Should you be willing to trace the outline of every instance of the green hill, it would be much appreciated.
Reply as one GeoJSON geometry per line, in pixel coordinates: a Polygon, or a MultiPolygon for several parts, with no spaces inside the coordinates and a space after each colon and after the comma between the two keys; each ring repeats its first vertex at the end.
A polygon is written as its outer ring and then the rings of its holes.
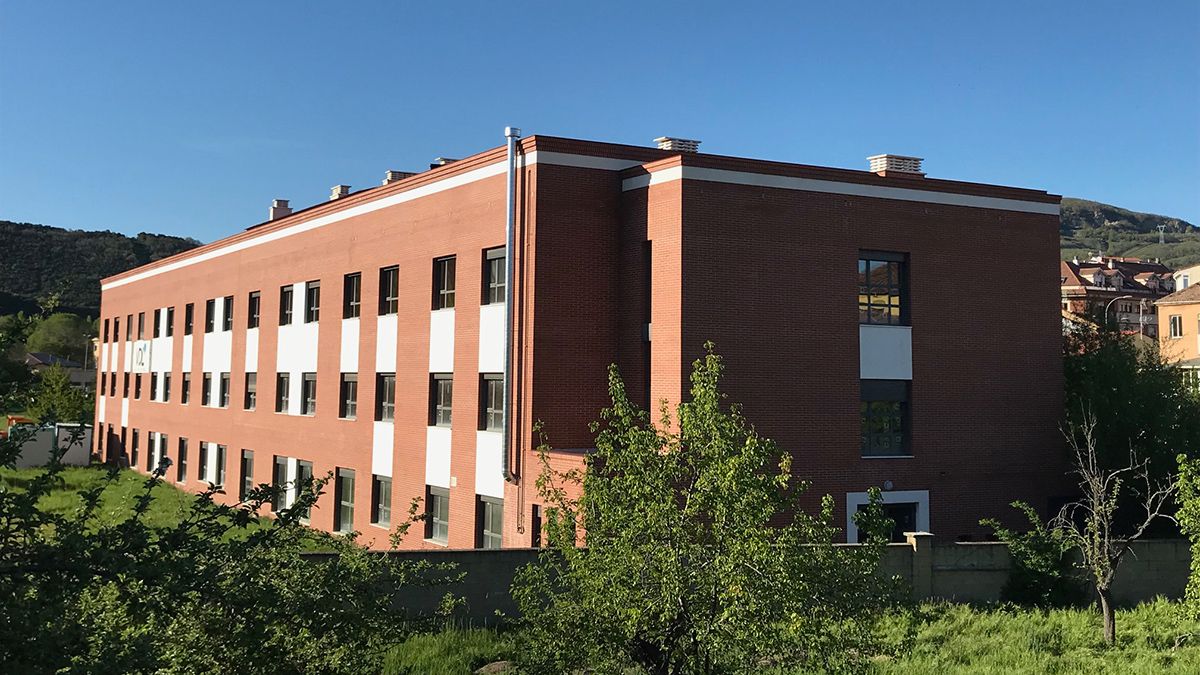
{"type": "Polygon", "coordinates": [[[0,315],[21,311],[32,312],[37,310],[41,299],[57,293],[60,310],[95,317],[99,314],[99,279],[199,246],[201,242],[191,239],[142,232],[133,237],[107,231],[79,231],[34,224],[0,220],[0,315]]]}
{"type": "Polygon", "coordinates": [[[1062,255],[1065,260],[1078,255],[1081,259],[1102,250],[1106,255],[1146,258],[1158,258],[1169,267],[1177,268],[1200,263],[1200,228],[1178,218],[1131,211],[1103,203],[1073,198],[1064,198],[1062,202],[1060,231],[1062,255]],[[1165,226],[1164,243],[1159,243],[1159,225],[1165,226]]]}

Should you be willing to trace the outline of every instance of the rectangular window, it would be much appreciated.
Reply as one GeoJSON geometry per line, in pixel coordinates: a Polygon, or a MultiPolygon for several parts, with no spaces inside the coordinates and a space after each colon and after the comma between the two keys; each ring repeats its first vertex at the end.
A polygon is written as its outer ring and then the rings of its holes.
{"type": "Polygon", "coordinates": [[[244,397],[244,409],[252,411],[256,409],[257,373],[252,372],[246,374],[246,385],[244,397]]]}
{"type": "Polygon", "coordinates": [[[219,407],[224,408],[228,408],[230,399],[230,373],[221,373],[219,380],[219,407]]]}
{"type": "Polygon", "coordinates": [[[133,330],[133,315],[129,314],[126,318],[126,340],[132,340],[134,335],[133,330]]]}
{"type": "Polygon", "coordinates": [[[190,395],[191,373],[189,372],[182,373],[181,390],[181,404],[187,405],[190,401],[190,395]]]}
{"type": "Polygon", "coordinates": [[[361,310],[361,273],[353,273],[344,275],[343,290],[343,318],[359,318],[361,310]]]}
{"type": "Polygon", "coordinates": [[[387,315],[396,314],[398,310],[398,265],[380,269],[379,282],[379,315],[387,315]]]}
{"type": "Polygon", "coordinates": [[[456,259],[453,255],[433,260],[433,272],[434,276],[433,289],[433,310],[455,307],[455,273],[456,259]]]}
{"type": "Polygon", "coordinates": [[[158,401],[158,373],[154,372],[151,372],[149,386],[150,386],[149,397],[151,401],[158,401]]]}
{"type": "Polygon", "coordinates": [[[320,281],[310,281],[305,284],[305,314],[304,319],[305,323],[319,322],[320,302],[320,281]]]}
{"type": "Polygon", "coordinates": [[[107,373],[101,371],[100,384],[100,389],[101,395],[108,391],[107,380],[107,373]]]}
{"type": "Polygon", "coordinates": [[[1169,337],[1173,339],[1178,338],[1182,338],[1184,334],[1183,321],[1182,315],[1169,315],[1169,337]]]}
{"type": "Polygon", "coordinates": [[[289,405],[289,397],[290,377],[290,373],[278,373],[276,383],[276,399],[275,412],[280,413],[287,413],[289,405]]]}
{"type": "Polygon", "coordinates": [[[130,373],[124,373],[123,378],[123,383],[122,394],[123,398],[129,398],[130,392],[130,382],[131,380],[130,373]]]}
{"type": "Polygon", "coordinates": [[[243,449],[241,453],[240,468],[239,495],[239,501],[245,501],[248,494],[254,489],[253,466],[253,461],[254,455],[252,451],[243,449]]]}
{"type": "Polygon", "coordinates": [[[285,508],[286,502],[286,495],[289,490],[287,478],[288,461],[287,457],[275,456],[273,464],[273,471],[272,482],[274,489],[274,493],[272,497],[271,507],[272,511],[278,512],[285,508]]]}
{"type": "MultiPolygon", "coordinates": [[[[301,460],[297,462],[297,470],[295,492],[294,494],[299,495],[299,491],[307,485],[311,485],[313,477],[313,467],[311,462],[301,460]]],[[[304,509],[300,515],[301,521],[307,523],[310,517],[310,509],[304,509]]]]}
{"type": "Polygon", "coordinates": [[[147,435],[147,440],[146,471],[151,473],[154,469],[154,458],[157,447],[157,438],[155,432],[149,431],[147,435]]]}
{"type": "Polygon", "coordinates": [[[484,253],[483,293],[482,304],[504,303],[506,299],[506,272],[505,247],[487,249],[484,253]]]}
{"type": "Polygon", "coordinates": [[[290,325],[292,322],[293,308],[293,285],[286,285],[281,287],[280,292],[279,325],[290,325]]]}
{"type": "Polygon", "coordinates": [[[198,480],[201,482],[208,482],[208,443],[204,441],[200,441],[198,445],[199,460],[198,465],[198,480]]]}
{"type": "Polygon", "coordinates": [[[137,316],[138,317],[137,324],[137,339],[140,340],[144,339],[144,335],[145,313],[140,311],[137,316]]]}
{"type": "Polygon", "coordinates": [[[336,472],[335,493],[334,497],[336,508],[334,515],[334,532],[349,532],[354,530],[355,478],[355,471],[348,469],[338,468],[336,472]]]}
{"type": "Polygon", "coordinates": [[[860,324],[909,325],[907,294],[907,255],[899,253],[861,251],[858,263],[860,324]]]}
{"type": "Polygon", "coordinates": [[[177,461],[176,482],[181,483],[186,483],[187,477],[188,445],[188,439],[182,437],[178,439],[178,454],[177,461]]]}
{"type": "Polygon", "coordinates": [[[531,526],[530,530],[531,536],[531,548],[540,548],[542,544],[542,523],[543,519],[542,510],[542,506],[536,504],[532,506],[531,519],[531,526]]]}
{"type": "Polygon", "coordinates": [[[911,456],[909,437],[909,382],[898,380],[860,380],[861,455],[865,457],[894,456],[911,456]]]}
{"type": "Polygon", "coordinates": [[[117,374],[114,372],[110,373],[109,380],[109,388],[110,386],[109,395],[112,396],[116,396],[117,384],[117,374]]]}
{"type": "Polygon", "coordinates": [[[345,419],[355,419],[357,411],[357,388],[358,382],[356,373],[341,373],[339,404],[339,417],[345,419]]]}
{"type": "Polygon", "coordinates": [[[135,374],[135,384],[134,399],[140,399],[142,394],[142,374],[135,374]]]}
{"type": "Polygon", "coordinates": [[[215,307],[216,299],[207,299],[205,305],[205,322],[204,333],[213,333],[215,329],[215,307]]]}
{"type": "Polygon", "coordinates": [[[476,547],[483,549],[500,549],[502,545],[503,513],[503,500],[480,495],[477,499],[477,514],[476,547]]]}
{"type": "Polygon", "coordinates": [[[479,429],[490,431],[504,431],[504,383],[501,374],[482,374],[480,386],[481,400],[480,404],[481,418],[479,429]]]}
{"type": "Polygon", "coordinates": [[[452,374],[444,373],[436,373],[430,375],[430,407],[429,422],[430,426],[451,426],[452,388],[452,374]]]}
{"type": "Polygon", "coordinates": [[[165,337],[173,337],[174,311],[174,306],[166,308],[165,331],[165,337]]]}
{"type": "Polygon", "coordinates": [[[109,342],[109,330],[110,320],[105,318],[103,324],[102,342],[107,343],[109,342]]]}
{"type": "Polygon", "coordinates": [[[386,527],[390,527],[391,493],[391,478],[376,475],[372,476],[372,513],[371,520],[372,524],[386,527]]]}
{"type": "MultiPolygon", "coordinates": [[[[158,461],[156,469],[163,464],[164,461],[168,459],[168,435],[160,433],[158,436],[158,461]]],[[[165,476],[166,471],[164,467],[163,475],[165,476]]]]}
{"type": "Polygon", "coordinates": [[[203,373],[202,378],[202,395],[201,406],[211,406],[212,400],[212,373],[203,373]]]}
{"type": "Polygon", "coordinates": [[[119,317],[114,317],[112,320],[112,342],[119,342],[120,325],[120,321],[119,317]]]}
{"type": "Polygon", "coordinates": [[[152,337],[156,338],[161,337],[161,309],[155,309],[153,313],[152,337]]]}
{"type": "Polygon", "coordinates": [[[260,324],[261,294],[258,290],[250,293],[248,297],[247,310],[248,314],[247,325],[247,329],[258,328],[260,324]]]}
{"type": "Polygon", "coordinates": [[[448,542],[449,498],[448,490],[439,487],[427,486],[426,497],[426,507],[425,538],[444,545],[448,542]]]}
{"type": "Polygon", "coordinates": [[[184,329],[184,335],[189,335],[193,334],[194,322],[194,303],[187,303],[185,306],[184,329]]]}
{"type": "Polygon", "coordinates": [[[172,376],[169,372],[163,374],[162,391],[162,402],[169,402],[171,393],[171,382],[172,376]]]}
{"type": "Polygon", "coordinates": [[[233,296],[226,296],[223,301],[222,331],[231,331],[233,326],[233,296]]]}
{"type": "Polygon", "coordinates": [[[395,408],[395,373],[379,373],[376,377],[376,400],[375,421],[393,421],[395,408]]]}
{"type": "Polygon", "coordinates": [[[217,445],[215,461],[216,465],[216,487],[222,487],[225,485],[226,475],[226,460],[227,448],[223,445],[217,445]]]}
{"type": "Polygon", "coordinates": [[[302,373],[302,415],[315,415],[317,390],[315,373],[302,373]]]}
{"type": "Polygon", "coordinates": [[[139,458],[139,430],[135,428],[132,431],[132,443],[131,448],[130,463],[132,467],[137,467],[139,458]]]}

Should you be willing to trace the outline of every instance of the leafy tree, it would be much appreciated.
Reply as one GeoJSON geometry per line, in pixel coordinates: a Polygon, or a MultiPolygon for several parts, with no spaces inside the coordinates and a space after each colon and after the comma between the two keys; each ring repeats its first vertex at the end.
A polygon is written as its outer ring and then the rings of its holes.
{"type": "Polygon", "coordinates": [[[1063,607],[1078,604],[1084,597],[1084,590],[1070,572],[1073,566],[1070,559],[1071,545],[1060,531],[1043,524],[1036,510],[1028,504],[1018,501],[1011,504],[1025,515],[1031,525],[1029,530],[1021,532],[1006,528],[995,519],[983,519],[981,524],[992,528],[998,539],[1007,545],[1012,565],[1010,574],[1001,590],[1000,599],[1005,602],[1042,608],[1063,607]]]}
{"type": "Polygon", "coordinates": [[[30,352],[42,352],[82,362],[86,353],[91,347],[90,341],[94,334],[91,321],[77,315],[68,313],[58,313],[50,315],[38,322],[26,341],[26,346],[30,352]]]}
{"type": "Polygon", "coordinates": [[[665,403],[658,426],[630,401],[615,365],[608,376],[612,405],[601,413],[595,452],[587,457],[584,471],[556,472],[550,468],[546,447],[541,448],[544,468],[537,487],[549,508],[546,530],[549,545],[537,562],[520,571],[512,590],[523,615],[521,665],[535,672],[559,673],[591,668],[599,672],[700,673],[757,671],[763,668],[800,666],[831,670],[862,662],[878,648],[872,629],[881,609],[894,599],[894,584],[880,577],[878,565],[890,526],[874,492],[869,509],[858,519],[869,543],[860,547],[837,547],[832,498],[825,496],[819,515],[807,515],[796,501],[808,484],[793,481],[789,454],[755,432],[735,406],[726,406],[718,387],[723,365],[709,344],[707,356],[693,364],[691,400],[677,406],[678,429],[674,431],[665,403]],[[586,548],[577,548],[577,534],[586,532],[586,548]]]}
{"type": "MultiPolygon", "coordinates": [[[[450,580],[452,571],[366,551],[351,537],[322,536],[301,525],[298,518],[315,503],[329,477],[302,484],[296,502],[265,527],[255,526],[257,511],[275,496],[277,488],[260,484],[237,507],[214,503],[215,487],[200,495],[176,525],[148,525],[146,517],[167,461],[147,481],[125,517],[100,512],[100,499],[121,470],[111,468],[103,485],[81,493],[82,505],[75,513],[60,515],[40,510],[38,504],[61,480],[61,448],[44,470],[19,487],[0,478],[0,631],[0,671],[18,673],[216,673],[220,672],[325,673],[377,672],[386,649],[428,626],[428,618],[406,616],[398,603],[413,586],[450,580]],[[332,554],[316,560],[300,555],[315,543],[332,554]]],[[[0,464],[11,464],[30,432],[19,428],[9,439],[0,439],[0,464]]],[[[409,521],[395,533],[401,537],[415,514],[415,500],[409,521]]]]}
{"type": "Polygon", "coordinates": [[[88,392],[72,384],[68,372],[58,364],[40,373],[39,381],[33,391],[33,400],[28,410],[30,416],[40,421],[60,420],[73,422],[90,423],[95,408],[93,396],[88,392]]]}
{"type": "Polygon", "coordinates": [[[31,402],[35,379],[33,374],[24,362],[25,351],[24,343],[32,327],[32,321],[22,314],[18,314],[0,317],[0,415],[10,412],[23,411],[31,402]]]}
{"type": "Polygon", "coordinates": [[[1188,619],[1195,620],[1200,619],[1200,460],[1181,455],[1178,458],[1180,469],[1178,483],[1178,497],[1179,507],[1176,518],[1184,535],[1190,540],[1192,550],[1190,573],[1183,607],[1188,619]]]}

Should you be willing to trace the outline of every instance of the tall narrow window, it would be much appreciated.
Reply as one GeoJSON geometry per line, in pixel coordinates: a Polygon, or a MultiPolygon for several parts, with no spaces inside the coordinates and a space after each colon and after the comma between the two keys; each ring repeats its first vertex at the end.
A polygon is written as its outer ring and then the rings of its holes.
{"type": "Polygon", "coordinates": [[[246,374],[246,387],[244,397],[244,410],[256,410],[257,373],[251,372],[246,374]]]}
{"type": "Polygon", "coordinates": [[[860,252],[858,264],[859,282],[859,307],[861,324],[907,325],[909,321],[907,293],[907,256],[901,253],[881,252],[860,252]]]}
{"type": "Polygon", "coordinates": [[[395,373],[379,373],[376,377],[376,406],[375,417],[376,421],[393,421],[395,406],[395,373]]]}
{"type": "Polygon", "coordinates": [[[1174,339],[1182,338],[1184,334],[1183,321],[1182,315],[1169,315],[1169,338],[1174,339]]]}
{"type": "Polygon", "coordinates": [[[180,399],[182,404],[187,405],[190,401],[190,395],[191,373],[189,372],[182,373],[180,399]]]}
{"type": "MultiPolygon", "coordinates": [[[[164,463],[164,461],[168,460],[168,435],[160,433],[158,436],[158,453],[157,462],[154,468],[156,469],[164,463]]],[[[163,474],[165,477],[166,471],[164,467],[163,474]]]]}
{"type": "Polygon", "coordinates": [[[202,482],[208,482],[208,443],[204,441],[200,441],[198,445],[198,480],[202,482]]]}
{"type": "Polygon", "coordinates": [[[144,335],[145,313],[140,311],[137,316],[137,339],[140,340],[144,339],[144,335]]]}
{"type": "Polygon", "coordinates": [[[100,378],[100,392],[102,396],[108,391],[107,382],[107,373],[101,371],[100,378]]]}
{"type": "MultiPolygon", "coordinates": [[[[311,462],[300,460],[297,464],[296,484],[294,490],[294,494],[298,496],[301,489],[311,485],[313,478],[313,467],[311,462]]],[[[307,523],[310,517],[310,509],[306,508],[301,512],[300,517],[301,521],[307,523]]]]}
{"type": "Polygon", "coordinates": [[[230,373],[221,373],[219,380],[219,407],[226,408],[229,406],[230,396],[230,373]]]}
{"type": "Polygon", "coordinates": [[[398,296],[399,270],[397,265],[380,269],[379,284],[379,315],[385,315],[396,314],[398,310],[398,296]]]}
{"type": "Polygon", "coordinates": [[[119,317],[113,317],[112,322],[112,342],[119,342],[120,325],[120,321],[119,317]]]}
{"type": "Polygon", "coordinates": [[[150,372],[150,383],[149,400],[154,401],[158,400],[158,372],[150,372]]]}
{"type": "Polygon", "coordinates": [[[133,328],[133,315],[129,314],[126,318],[126,340],[132,340],[134,335],[133,328]]]}
{"type": "Polygon", "coordinates": [[[391,494],[391,478],[375,475],[372,480],[372,515],[371,520],[372,524],[386,527],[390,526],[391,494]]]}
{"type": "Polygon", "coordinates": [[[315,415],[317,390],[316,373],[302,373],[302,392],[301,390],[302,412],[303,415],[315,415]]]}
{"type": "Polygon", "coordinates": [[[223,302],[222,331],[231,331],[233,326],[233,296],[225,296],[223,302]]]}
{"type": "Polygon", "coordinates": [[[173,306],[166,309],[165,328],[165,337],[173,337],[173,329],[175,312],[175,308],[173,306]]]}
{"type": "Polygon", "coordinates": [[[117,381],[117,374],[114,372],[110,373],[109,380],[109,395],[116,397],[117,381]]]}
{"type": "Polygon", "coordinates": [[[152,337],[157,338],[161,337],[161,318],[162,314],[161,309],[155,309],[153,313],[152,337]]]}
{"type": "Polygon", "coordinates": [[[353,273],[344,275],[343,290],[343,318],[359,318],[361,310],[361,273],[353,273]]]}
{"type": "Polygon", "coordinates": [[[289,406],[289,397],[290,377],[290,373],[278,373],[276,383],[276,399],[275,412],[280,413],[287,413],[289,406]]]}
{"type": "Polygon", "coordinates": [[[305,284],[305,313],[304,322],[309,323],[318,322],[320,310],[320,281],[310,281],[305,284]]]}
{"type": "Polygon", "coordinates": [[[274,490],[271,507],[273,511],[278,512],[285,508],[287,502],[286,495],[290,491],[287,480],[288,466],[288,458],[280,456],[274,456],[272,482],[274,490]]]}
{"type": "Polygon", "coordinates": [[[909,443],[909,414],[908,407],[910,382],[897,380],[861,380],[860,387],[861,436],[861,455],[865,457],[890,456],[910,456],[912,452],[909,443]]]}
{"type": "Polygon", "coordinates": [[[254,456],[253,452],[244,448],[241,452],[239,489],[239,501],[245,501],[249,493],[253,490],[254,486],[253,468],[254,456]]]}
{"type": "Polygon", "coordinates": [[[216,309],[216,299],[207,299],[205,305],[205,316],[204,333],[213,333],[215,329],[215,323],[216,319],[215,315],[216,309]]]}
{"type": "Polygon", "coordinates": [[[109,330],[110,320],[106,318],[103,323],[102,343],[109,343],[109,330]]]}
{"type": "Polygon", "coordinates": [[[503,500],[480,495],[478,496],[477,511],[476,547],[483,549],[500,549],[502,545],[503,513],[503,500]]]}
{"type": "Polygon", "coordinates": [[[187,479],[188,447],[188,439],[181,437],[178,440],[177,466],[176,475],[176,482],[181,483],[185,483],[187,479]]]}
{"type": "Polygon", "coordinates": [[[201,406],[212,406],[212,373],[203,373],[202,378],[202,395],[201,406]]]}
{"type": "Polygon", "coordinates": [[[141,399],[142,391],[142,374],[139,373],[135,375],[135,388],[134,399],[141,399]]]}
{"type": "Polygon", "coordinates": [[[339,404],[339,417],[345,419],[355,419],[357,411],[357,396],[358,382],[356,373],[341,373],[339,404]]]}
{"type": "Polygon", "coordinates": [[[139,430],[135,427],[132,431],[131,451],[130,462],[132,467],[137,467],[139,458],[139,430]]]}
{"type": "Polygon", "coordinates": [[[171,373],[168,372],[163,374],[162,383],[162,395],[161,400],[164,402],[170,402],[171,390],[171,383],[172,377],[171,373]]]}
{"type": "Polygon", "coordinates": [[[484,253],[483,293],[482,304],[504,303],[506,299],[506,288],[505,247],[488,249],[484,253]]]}
{"type": "Polygon", "coordinates": [[[194,303],[187,303],[185,306],[184,331],[184,335],[192,335],[194,327],[194,303]]]}
{"type": "Polygon", "coordinates": [[[354,529],[355,481],[355,472],[350,469],[338,468],[336,472],[335,495],[336,510],[335,515],[334,530],[338,532],[349,532],[354,529]]]}
{"type": "Polygon", "coordinates": [[[455,304],[455,271],[456,259],[453,255],[433,260],[434,279],[433,286],[433,310],[448,308],[453,308],[455,304]]]}
{"type": "Polygon", "coordinates": [[[221,487],[225,486],[226,472],[227,449],[225,445],[216,445],[216,455],[215,459],[216,467],[216,486],[221,487]]]}
{"type": "Polygon", "coordinates": [[[293,308],[293,285],[286,285],[281,287],[280,292],[279,325],[290,325],[292,322],[293,308]]]}
{"type": "Polygon", "coordinates": [[[128,398],[130,394],[130,384],[131,378],[130,373],[127,372],[123,374],[123,390],[122,395],[124,398],[128,398]]]}
{"type": "Polygon", "coordinates": [[[481,399],[480,407],[481,415],[480,429],[490,431],[502,431],[504,427],[504,391],[502,374],[482,374],[480,387],[481,399]]]}
{"type": "Polygon", "coordinates": [[[426,538],[432,541],[443,544],[448,543],[449,499],[448,490],[439,487],[427,486],[426,499],[426,509],[425,534],[426,538]]]}
{"type": "Polygon", "coordinates": [[[261,293],[258,291],[253,291],[248,295],[247,310],[248,315],[247,322],[247,328],[250,329],[260,327],[261,293]]]}
{"type": "Polygon", "coordinates": [[[446,373],[436,373],[431,375],[430,396],[430,426],[451,426],[452,391],[452,374],[446,373]]]}

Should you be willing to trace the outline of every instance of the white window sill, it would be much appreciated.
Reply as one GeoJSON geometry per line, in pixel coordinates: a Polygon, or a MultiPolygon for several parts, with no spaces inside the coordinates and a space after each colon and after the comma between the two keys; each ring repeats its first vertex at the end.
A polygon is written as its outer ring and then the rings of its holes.
{"type": "Polygon", "coordinates": [[[440,547],[444,548],[448,548],[448,542],[442,542],[432,539],[426,538],[422,540],[426,543],[434,545],[440,547]]]}

